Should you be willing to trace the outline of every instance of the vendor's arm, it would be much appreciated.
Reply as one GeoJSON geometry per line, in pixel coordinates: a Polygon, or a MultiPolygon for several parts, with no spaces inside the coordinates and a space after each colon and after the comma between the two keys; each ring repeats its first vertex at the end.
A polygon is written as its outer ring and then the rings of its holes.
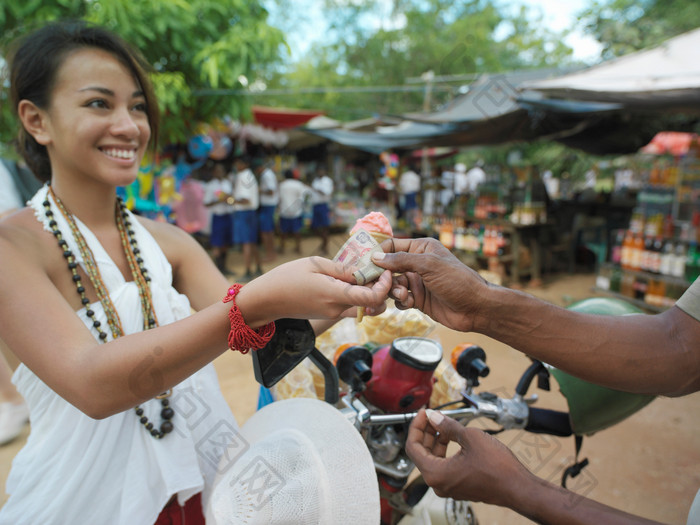
{"type": "MultiPolygon", "coordinates": [[[[633,392],[672,395],[680,395],[700,389],[700,323],[676,306],[658,315],[600,316],[571,311],[545,302],[525,293],[489,284],[482,277],[459,261],[435,239],[393,239],[395,253],[387,254],[383,260],[374,260],[380,267],[405,274],[398,278],[392,292],[400,308],[417,307],[439,322],[457,330],[478,332],[508,344],[514,348],[583,379],[613,388],[633,392]]],[[[392,241],[384,241],[385,251],[391,251],[392,241]]]]}
{"type": "Polygon", "coordinates": [[[595,525],[599,524],[624,525],[657,523],[609,507],[543,480],[532,474],[503,443],[479,429],[465,427],[453,419],[432,411],[429,419],[425,410],[421,410],[410,426],[406,446],[406,451],[420,471],[426,483],[433,488],[438,496],[486,503],[509,508],[537,523],[550,524],[595,525]],[[460,448],[454,455],[447,456],[446,451],[450,442],[456,442],[460,448]]]}
{"type": "MultiPolygon", "coordinates": [[[[205,251],[191,238],[171,225],[163,224],[159,228],[147,223],[173,266],[175,288],[187,295],[198,312],[180,321],[101,344],[74,312],[81,306],[63,259],[55,248],[53,236],[3,224],[0,228],[0,335],[20,360],[51,388],[82,411],[94,418],[102,418],[132,407],[174,386],[226,351],[230,327],[228,316],[230,305],[221,302],[230,283],[214,268],[205,251]],[[47,256],[55,251],[56,257],[47,256]]],[[[238,295],[238,303],[244,318],[251,327],[258,327],[279,317],[334,318],[353,305],[379,306],[384,300],[392,281],[388,272],[371,288],[349,285],[350,277],[329,260],[301,259],[279,267],[246,285],[238,295]]]]}

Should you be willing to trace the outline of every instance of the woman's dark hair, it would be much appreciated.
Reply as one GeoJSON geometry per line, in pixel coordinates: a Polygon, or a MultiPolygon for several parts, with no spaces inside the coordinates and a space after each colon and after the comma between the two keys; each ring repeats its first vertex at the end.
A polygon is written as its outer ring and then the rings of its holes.
{"type": "MultiPolygon", "coordinates": [[[[120,37],[109,31],[98,26],[91,25],[84,21],[60,21],[45,26],[19,40],[14,46],[9,55],[10,84],[10,95],[15,113],[21,100],[28,100],[41,109],[47,109],[51,101],[51,95],[55,86],[58,71],[65,60],[72,53],[83,48],[97,48],[111,53],[131,71],[146,100],[148,121],[151,128],[151,144],[155,148],[157,144],[159,111],[154,92],[147,73],[149,67],[141,55],[120,37]]],[[[34,138],[20,125],[17,141],[17,149],[33,172],[43,182],[51,179],[51,168],[46,147],[37,143],[34,138]]]]}

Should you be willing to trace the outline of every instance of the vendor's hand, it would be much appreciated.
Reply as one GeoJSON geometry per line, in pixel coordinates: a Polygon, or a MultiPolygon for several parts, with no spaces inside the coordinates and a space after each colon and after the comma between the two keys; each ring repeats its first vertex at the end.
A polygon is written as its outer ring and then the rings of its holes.
{"type": "Polygon", "coordinates": [[[514,493],[524,489],[526,484],[531,482],[532,474],[522,465],[508,448],[492,436],[478,429],[465,427],[450,417],[446,417],[436,411],[421,409],[409,428],[406,444],[406,452],[420,471],[426,483],[433,488],[437,496],[508,506],[514,493]],[[455,442],[460,445],[460,450],[450,457],[445,457],[449,442],[455,442]]]}
{"type": "Polygon", "coordinates": [[[382,246],[385,253],[374,254],[373,262],[381,267],[400,274],[395,277],[390,296],[394,298],[399,309],[418,308],[436,321],[451,328],[462,331],[471,331],[481,298],[488,289],[488,283],[474,271],[459,261],[451,252],[435,239],[395,239],[383,241],[382,246]]]}
{"type": "Polygon", "coordinates": [[[278,266],[244,286],[239,293],[237,302],[245,320],[252,328],[280,318],[332,319],[353,314],[355,306],[364,306],[374,314],[382,312],[392,281],[390,272],[385,272],[370,286],[357,286],[352,275],[353,269],[320,256],[300,259],[278,266]]]}

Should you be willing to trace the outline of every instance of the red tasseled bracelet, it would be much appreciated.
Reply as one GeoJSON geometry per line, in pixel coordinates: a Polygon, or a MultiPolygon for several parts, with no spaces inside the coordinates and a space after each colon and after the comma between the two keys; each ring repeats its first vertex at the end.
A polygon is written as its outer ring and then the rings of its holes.
{"type": "Polygon", "coordinates": [[[246,323],[236,303],[235,298],[243,285],[241,284],[234,284],[229,288],[227,293],[223,300],[224,303],[228,302],[232,303],[228,316],[229,316],[231,329],[228,338],[228,342],[230,350],[236,350],[244,354],[248,353],[250,349],[259,349],[265,346],[270,340],[275,332],[275,324],[272,322],[257,329],[250,328],[246,323]]]}

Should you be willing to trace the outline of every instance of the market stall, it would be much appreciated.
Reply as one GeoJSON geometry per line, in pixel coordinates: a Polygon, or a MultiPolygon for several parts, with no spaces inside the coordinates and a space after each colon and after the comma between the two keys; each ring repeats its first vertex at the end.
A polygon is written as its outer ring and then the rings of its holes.
{"type": "Polygon", "coordinates": [[[650,161],[650,166],[637,197],[630,221],[623,227],[611,233],[609,256],[598,270],[597,288],[609,294],[622,297],[648,310],[661,311],[671,306],[700,274],[700,143],[696,134],[689,134],[669,142],[667,134],[653,140],[642,151],[649,153],[663,155],[650,161]]]}

